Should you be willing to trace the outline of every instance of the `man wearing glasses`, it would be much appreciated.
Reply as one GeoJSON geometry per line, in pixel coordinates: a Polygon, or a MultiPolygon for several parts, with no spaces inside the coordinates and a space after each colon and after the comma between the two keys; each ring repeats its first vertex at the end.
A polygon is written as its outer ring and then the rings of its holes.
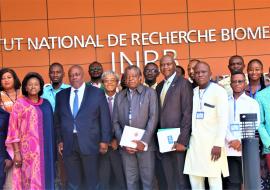
{"type": "Polygon", "coordinates": [[[156,89],[157,84],[156,80],[159,75],[159,71],[158,66],[153,62],[149,62],[151,63],[147,63],[147,64],[144,68],[143,74],[145,79],[144,85],[150,87],[154,89],[156,89]]]}
{"type": "Polygon", "coordinates": [[[240,118],[240,114],[247,113],[256,113],[259,121],[259,106],[256,101],[245,94],[245,76],[243,72],[236,71],[232,73],[231,78],[231,87],[233,91],[233,95],[229,97],[229,122],[227,126],[226,141],[227,156],[230,176],[223,179],[224,189],[228,189],[239,190],[241,189],[241,185],[243,181],[242,174],[242,167],[241,158],[242,154],[241,147],[241,137],[240,118]]]}
{"type": "Polygon", "coordinates": [[[95,86],[95,87],[103,89],[102,80],[101,78],[103,73],[103,68],[101,64],[102,63],[100,63],[96,61],[94,62],[93,62],[89,65],[89,69],[88,72],[91,78],[91,80],[85,84],[90,85],[95,86]]]}

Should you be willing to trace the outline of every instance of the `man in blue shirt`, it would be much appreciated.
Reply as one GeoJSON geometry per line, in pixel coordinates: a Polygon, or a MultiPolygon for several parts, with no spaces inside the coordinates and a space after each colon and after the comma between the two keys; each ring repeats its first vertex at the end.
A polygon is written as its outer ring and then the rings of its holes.
{"type": "Polygon", "coordinates": [[[62,90],[67,88],[71,86],[63,83],[63,79],[64,75],[65,75],[63,66],[59,63],[55,62],[56,63],[52,63],[49,68],[49,76],[51,83],[52,84],[45,85],[43,92],[42,98],[43,98],[47,99],[50,103],[53,109],[53,112],[55,109],[55,100],[56,94],[62,90]]]}
{"type": "MultiPolygon", "coordinates": [[[[51,83],[44,86],[42,98],[43,98],[47,99],[50,103],[52,107],[53,111],[55,111],[55,107],[56,101],[55,103],[56,94],[62,90],[67,88],[71,86],[63,83],[63,78],[65,74],[64,71],[63,65],[57,62],[55,62],[51,64],[49,68],[49,76],[51,83]]],[[[61,157],[61,156],[58,155],[58,157],[56,165],[57,174],[56,181],[56,186],[60,187],[59,188],[63,187],[64,189],[66,181],[64,169],[63,165],[63,161],[61,157]]]]}

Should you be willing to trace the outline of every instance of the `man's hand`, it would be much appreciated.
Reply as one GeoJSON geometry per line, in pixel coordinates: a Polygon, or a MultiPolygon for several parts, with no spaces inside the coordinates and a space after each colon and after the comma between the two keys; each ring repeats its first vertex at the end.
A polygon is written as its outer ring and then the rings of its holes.
{"type": "Polygon", "coordinates": [[[118,148],[118,143],[116,139],[112,139],[111,144],[112,149],[115,150],[118,148]]]}
{"type": "Polygon", "coordinates": [[[137,149],[132,148],[128,147],[124,147],[125,151],[129,153],[129,154],[133,154],[137,152],[137,149]]]}
{"type": "Polygon", "coordinates": [[[214,146],[211,151],[211,159],[212,161],[216,161],[220,158],[221,154],[221,147],[214,146]]]}
{"type": "Polygon", "coordinates": [[[179,143],[175,143],[172,148],[172,149],[176,149],[176,151],[181,152],[185,151],[186,149],[187,148],[183,145],[179,143]]]}
{"type": "Polygon", "coordinates": [[[137,144],[136,149],[138,151],[142,151],[140,152],[144,151],[145,146],[144,143],[140,142],[142,141],[136,140],[131,141],[137,144]]]}
{"type": "Polygon", "coordinates": [[[5,160],[5,164],[4,171],[6,172],[11,168],[13,164],[12,160],[6,159],[5,160]]]}
{"type": "Polygon", "coordinates": [[[102,141],[99,145],[99,151],[102,155],[103,154],[107,153],[108,149],[108,144],[106,143],[102,143],[102,141]]]}
{"type": "Polygon", "coordinates": [[[58,152],[63,158],[63,145],[64,147],[63,142],[60,142],[58,145],[58,152]]]}
{"type": "Polygon", "coordinates": [[[241,142],[240,141],[236,139],[237,140],[233,140],[228,143],[230,148],[232,148],[238,151],[241,151],[241,142]]]}

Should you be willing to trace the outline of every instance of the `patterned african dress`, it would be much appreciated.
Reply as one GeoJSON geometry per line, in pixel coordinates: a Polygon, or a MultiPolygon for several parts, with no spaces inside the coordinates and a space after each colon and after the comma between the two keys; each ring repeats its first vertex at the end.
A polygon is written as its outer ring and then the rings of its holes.
{"type": "Polygon", "coordinates": [[[9,126],[6,142],[7,150],[12,159],[14,157],[14,153],[12,143],[19,143],[19,146],[22,158],[22,168],[13,168],[12,179],[12,189],[17,190],[33,190],[54,189],[54,162],[55,148],[54,144],[53,121],[53,114],[51,106],[47,100],[40,98],[39,102],[35,103],[25,97],[24,97],[17,100],[10,115],[9,126]]]}

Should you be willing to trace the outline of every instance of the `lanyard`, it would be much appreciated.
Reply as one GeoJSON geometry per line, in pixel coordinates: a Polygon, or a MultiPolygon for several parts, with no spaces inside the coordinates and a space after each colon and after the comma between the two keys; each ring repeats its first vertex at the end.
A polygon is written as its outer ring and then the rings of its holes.
{"type": "Polygon", "coordinates": [[[202,101],[203,97],[211,83],[210,81],[207,86],[201,96],[200,89],[199,90],[199,94],[200,106],[200,110],[202,110],[202,101]]]}
{"type": "Polygon", "coordinates": [[[249,90],[250,92],[249,93],[251,98],[255,99],[256,95],[256,94],[259,90],[261,87],[262,86],[258,85],[256,90],[253,96],[252,91],[252,89],[250,83],[249,85],[249,90]]]}
{"type": "Polygon", "coordinates": [[[236,101],[234,97],[234,122],[236,119],[236,101]]]}

